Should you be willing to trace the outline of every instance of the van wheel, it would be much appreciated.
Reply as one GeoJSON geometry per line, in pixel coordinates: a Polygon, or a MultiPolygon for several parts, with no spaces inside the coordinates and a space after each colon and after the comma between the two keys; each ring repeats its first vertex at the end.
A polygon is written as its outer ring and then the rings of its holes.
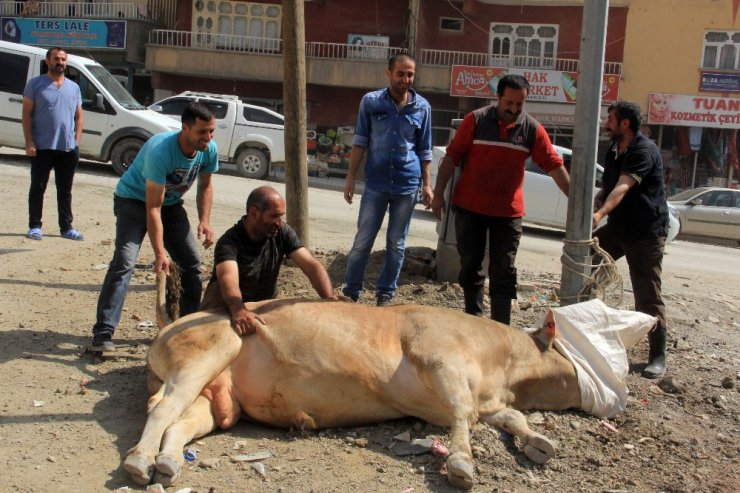
{"type": "Polygon", "coordinates": [[[255,179],[262,179],[267,176],[269,169],[269,162],[265,153],[260,150],[252,148],[248,148],[240,152],[237,157],[236,162],[237,172],[243,177],[255,179]]]}
{"type": "Polygon", "coordinates": [[[133,162],[136,156],[143,145],[142,140],[130,138],[128,139],[124,139],[115,145],[112,151],[111,156],[112,165],[114,170],[118,175],[122,175],[126,172],[133,162]]]}

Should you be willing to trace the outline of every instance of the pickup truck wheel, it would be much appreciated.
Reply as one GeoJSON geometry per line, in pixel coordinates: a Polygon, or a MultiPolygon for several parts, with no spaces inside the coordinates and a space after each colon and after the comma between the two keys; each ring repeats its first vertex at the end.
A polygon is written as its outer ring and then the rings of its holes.
{"type": "Polygon", "coordinates": [[[115,145],[112,151],[111,156],[112,165],[115,171],[118,175],[122,175],[126,172],[133,162],[136,156],[143,145],[143,141],[136,139],[130,138],[128,139],[124,139],[115,145]]]}
{"type": "Polygon", "coordinates": [[[260,150],[252,148],[248,148],[239,153],[236,160],[236,165],[238,173],[243,177],[255,179],[261,179],[267,176],[269,169],[269,164],[266,154],[260,150]]]}

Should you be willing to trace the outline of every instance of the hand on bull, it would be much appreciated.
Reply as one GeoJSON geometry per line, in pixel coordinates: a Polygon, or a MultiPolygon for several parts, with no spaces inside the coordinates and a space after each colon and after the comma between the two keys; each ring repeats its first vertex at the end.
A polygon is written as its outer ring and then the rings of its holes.
{"type": "Polygon", "coordinates": [[[231,323],[232,328],[236,331],[239,336],[246,336],[255,333],[258,323],[265,325],[265,321],[257,314],[246,309],[246,307],[242,304],[240,309],[235,312],[232,312],[231,323]]]}

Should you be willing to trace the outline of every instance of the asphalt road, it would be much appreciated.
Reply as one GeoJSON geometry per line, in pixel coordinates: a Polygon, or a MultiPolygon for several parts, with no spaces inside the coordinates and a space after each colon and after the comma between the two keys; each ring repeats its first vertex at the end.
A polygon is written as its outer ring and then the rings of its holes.
{"type": "MultiPolygon", "coordinates": [[[[359,206],[359,195],[351,206],[342,199],[343,179],[309,177],[309,234],[311,248],[349,251],[354,237],[359,206]]],[[[678,240],[668,246],[663,271],[683,273],[678,275],[707,274],[723,278],[740,289],[740,249],[704,243],[678,240]]],[[[286,189],[280,179],[273,177],[265,181],[245,179],[235,175],[232,167],[226,164],[224,171],[214,177],[215,196],[212,217],[213,228],[219,234],[232,225],[243,213],[247,195],[252,189],[268,183],[284,194],[286,189]]],[[[558,273],[563,242],[563,233],[535,228],[527,228],[522,240],[517,261],[520,267],[558,273]]],[[[5,200],[27,200],[28,174],[28,161],[22,152],[0,147],[0,172],[5,180],[17,180],[18,197],[4,197],[5,200]]],[[[110,166],[90,161],[82,161],[75,179],[75,189],[89,187],[113,191],[118,179],[110,166]]],[[[437,249],[436,221],[430,212],[418,205],[407,241],[407,247],[423,247],[437,249]]],[[[185,195],[187,206],[194,211],[195,190],[185,195]]],[[[383,249],[385,231],[381,230],[374,249],[383,249]]],[[[103,214],[111,214],[111,204],[105,204],[100,207],[103,214]]],[[[85,195],[76,193],[75,200],[85,195]]],[[[48,189],[53,190],[53,178],[48,189]]],[[[47,200],[47,207],[54,203],[47,200]]]]}

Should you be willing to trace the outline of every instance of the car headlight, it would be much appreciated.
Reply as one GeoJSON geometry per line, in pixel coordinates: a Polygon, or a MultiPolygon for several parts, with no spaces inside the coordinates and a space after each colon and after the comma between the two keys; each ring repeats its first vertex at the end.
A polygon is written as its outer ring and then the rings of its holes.
{"type": "Polygon", "coordinates": [[[678,210],[672,207],[669,207],[669,212],[675,219],[679,220],[680,218],[680,216],[678,210]]]}

